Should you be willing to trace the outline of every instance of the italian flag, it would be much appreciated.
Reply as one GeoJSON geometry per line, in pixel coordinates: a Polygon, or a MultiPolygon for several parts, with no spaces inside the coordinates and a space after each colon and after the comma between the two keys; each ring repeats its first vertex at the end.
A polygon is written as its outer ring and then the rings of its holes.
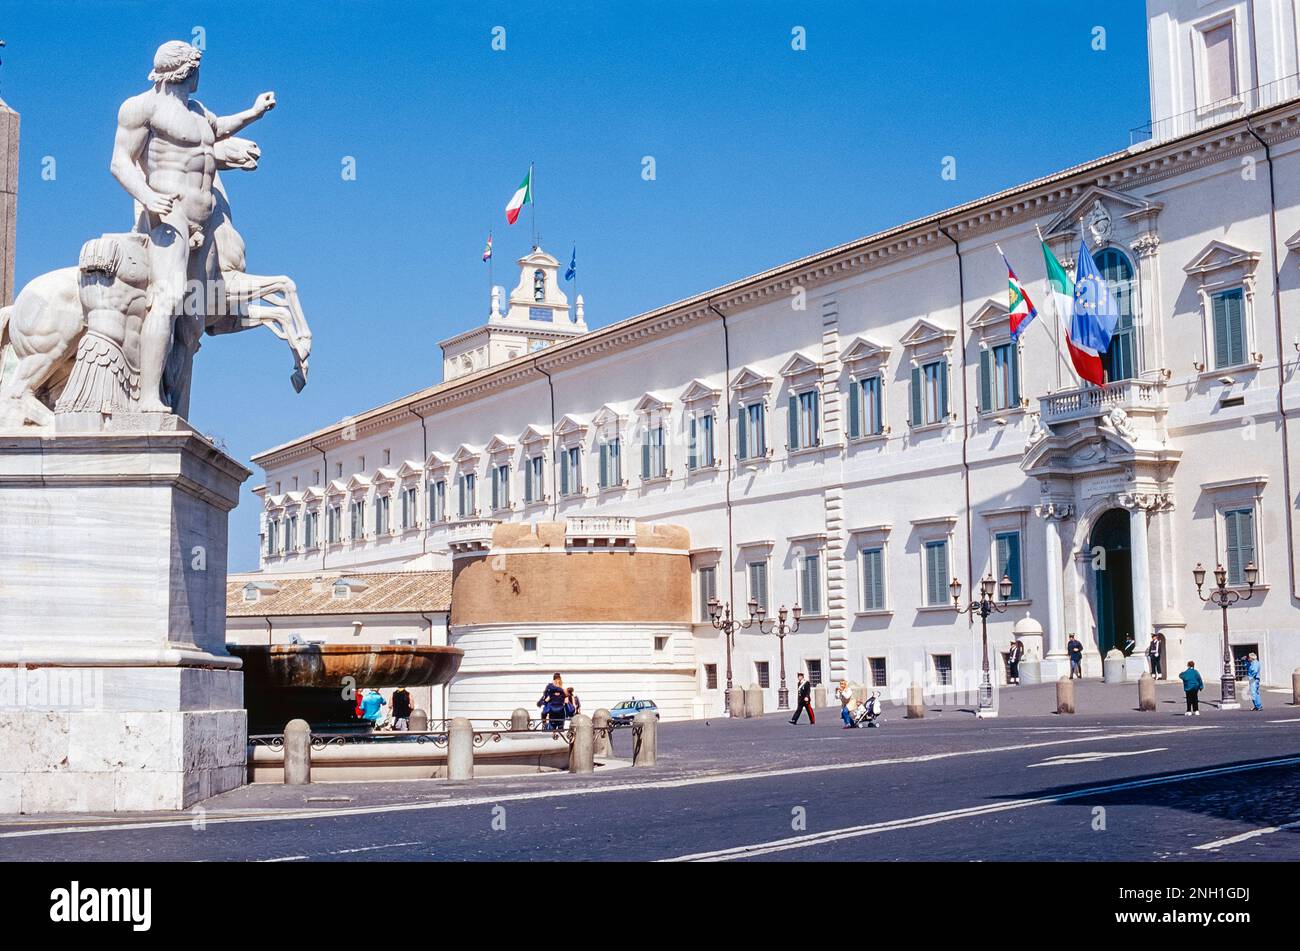
{"type": "Polygon", "coordinates": [[[1042,245],[1048,279],[1054,301],[1057,318],[1065,331],[1066,343],[1074,368],[1081,378],[1098,386],[1104,386],[1104,371],[1100,353],[1076,346],[1069,336],[1070,317],[1073,313],[1074,301],[1074,283],[1044,241],[1042,245]]]}
{"type": "Polygon", "coordinates": [[[518,219],[521,210],[524,205],[532,202],[532,187],[531,182],[532,166],[507,205],[505,210],[508,224],[513,225],[518,219]]]}

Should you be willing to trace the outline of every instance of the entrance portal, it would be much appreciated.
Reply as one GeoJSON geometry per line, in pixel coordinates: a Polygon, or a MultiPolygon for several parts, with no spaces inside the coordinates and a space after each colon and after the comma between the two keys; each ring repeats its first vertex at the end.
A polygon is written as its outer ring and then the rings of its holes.
{"type": "Polygon", "coordinates": [[[1128,511],[1113,508],[1104,513],[1096,522],[1091,533],[1089,544],[1094,556],[1095,599],[1098,647],[1103,658],[1112,648],[1124,649],[1129,637],[1135,634],[1134,624],[1131,559],[1130,518],[1128,511]]]}

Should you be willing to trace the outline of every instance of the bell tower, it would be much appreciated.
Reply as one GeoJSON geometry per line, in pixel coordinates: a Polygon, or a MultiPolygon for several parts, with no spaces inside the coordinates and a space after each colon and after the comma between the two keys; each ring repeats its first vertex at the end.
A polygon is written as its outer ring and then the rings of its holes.
{"type": "Polygon", "coordinates": [[[444,354],[444,381],[466,375],[542,349],[558,341],[579,336],[587,332],[583,298],[578,295],[571,309],[568,297],[560,287],[561,263],[539,247],[535,247],[518,260],[519,280],[503,306],[503,288],[493,287],[486,324],[439,342],[444,354]]]}

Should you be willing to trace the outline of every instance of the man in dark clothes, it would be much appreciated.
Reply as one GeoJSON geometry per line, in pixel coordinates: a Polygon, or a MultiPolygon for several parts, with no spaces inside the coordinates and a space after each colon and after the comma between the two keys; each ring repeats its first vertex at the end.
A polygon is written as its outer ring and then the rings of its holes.
{"type": "Polygon", "coordinates": [[[409,730],[409,720],[413,707],[411,696],[403,685],[392,694],[392,703],[393,729],[399,731],[409,730]]]}
{"type": "Polygon", "coordinates": [[[1067,644],[1067,651],[1070,663],[1070,679],[1082,678],[1081,664],[1083,653],[1083,644],[1078,640],[1076,636],[1072,633],[1067,644]]]}
{"type": "Polygon", "coordinates": [[[815,714],[811,702],[811,695],[812,685],[805,677],[803,673],[799,673],[797,677],[797,706],[794,715],[790,720],[790,724],[796,724],[801,713],[806,710],[808,714],[810,725],[815,725],[815,714]]]}

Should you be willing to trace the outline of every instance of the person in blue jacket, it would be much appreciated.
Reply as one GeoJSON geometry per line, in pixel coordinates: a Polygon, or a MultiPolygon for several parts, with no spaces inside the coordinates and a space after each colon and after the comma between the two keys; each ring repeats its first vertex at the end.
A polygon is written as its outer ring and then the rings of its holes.
{"type": "Polygon", "coordinates": [[[1249,653],[1245,667],[1245,671],[1250,685],[1250,692],[1253,711],[1262,711],[1261,686],[1261,668],[1259,660],[1255,653],[1249,653]]]}
{"type": "Polygon", "coordinates": [[[1187,668],[1178,675],[1183,684],[1186,700],[1186,708],[1185,716],[1199,716],[1199,691],[1204,689],[1204,683],[1200,674],[1195,668],[1194,661],[1188,661],[1187,668]]]}
{"type": "Polygon", "coordinates": [[[547,720],[547,729],[556,730],[563,728],[565,716],[566,692],[563,687],[561,674],[557,672],[553,676],[552,681],[545,686],[541,697],[536,704],[541,710],[542,719],[547,720]]]}
{"type": "Polygon", "coordinates": [[[367,692],[362,701],[362,717],[373,724],[377,724],[381,716],[381,708],[387,703],[378,690],[371,688],[367,692]]]}

